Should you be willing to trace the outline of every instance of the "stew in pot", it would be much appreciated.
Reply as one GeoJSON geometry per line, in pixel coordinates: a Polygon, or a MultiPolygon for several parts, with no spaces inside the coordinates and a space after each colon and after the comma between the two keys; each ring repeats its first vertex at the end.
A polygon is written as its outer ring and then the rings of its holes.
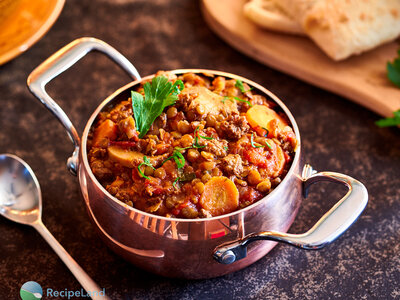
{"type": "Polygon", "coordinates": [[[285,115],[277,110],[277,105],[252,89],[243,81],[207,74],[186,73],[178,76],[168,72],[158,72],[154,78],[141,84],[136,91],[132,91],[131,97],[109,109],[100,113],[89,135],[88,144],[88,159],[94,175],[110,194],[129,205],[143,211],[163,216],[183,218],[201,218],[217,216],[229,213],[247,206],[264,197],[278,185],[289,169],[297,144],[296,137],[285,115]]]}

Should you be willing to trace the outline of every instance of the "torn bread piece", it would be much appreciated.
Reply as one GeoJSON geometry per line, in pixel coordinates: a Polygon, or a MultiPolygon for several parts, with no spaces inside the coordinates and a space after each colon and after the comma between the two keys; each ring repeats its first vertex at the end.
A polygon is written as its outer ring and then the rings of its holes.
{"type": "Polygon", "coordinates": [[[293,18],[278,4],[280,0],[252,0],[245,4],[244,9],[244,14],[251,20],[259,26],[270,30],[293,34],[305,35],[304,34],[303,30],[298,21],[293,18]]]}
{"type": "Polygon", "coordinates": [[[335,60],[342,60],[352,55],[361,53],[376,47],[382,44],[396,39],[400,34],[400,0],[293,0],[279,0],[279,4],[283,7],[288,14],[301,25],[305,33],[329,56],[335,60]]]}

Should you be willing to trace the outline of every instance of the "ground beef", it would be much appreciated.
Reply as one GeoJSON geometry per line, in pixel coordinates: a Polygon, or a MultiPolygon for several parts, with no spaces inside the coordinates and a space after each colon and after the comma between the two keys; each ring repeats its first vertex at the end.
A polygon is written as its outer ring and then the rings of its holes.
{"type": "Polygon", "coordinates": [[[225,157],[221,159],[221,163],[222,167],[227,174],[229,175],[233,175],[240,176],[243,172],[243,162],[240,155],[238,154],[230,154],[225,157]]]}
{"type": "Polygon", "coordinates": [[[250,128],[245,116],[241,116],[237,114],[230,114],[220,125],[218,134],[221,136],[224,136],[231,140],[237,140],[239,139],[248,132],[250,128]]]}
{"type": "Polygon", "coordinates": [[[214,140],[209,140],[204,144],[208,145],[205,147],[205,151],[212,153],[219,157],[226,156],[228,143],[226,140],[220,140],[212,139],[214,140]]]}

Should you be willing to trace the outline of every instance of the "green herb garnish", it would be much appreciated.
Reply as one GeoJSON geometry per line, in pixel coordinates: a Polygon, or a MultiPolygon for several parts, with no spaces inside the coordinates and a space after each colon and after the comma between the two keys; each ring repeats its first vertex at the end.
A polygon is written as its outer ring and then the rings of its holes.
{"type": "MultiPolygon", "coordinates": [[[[202,138],[207,139],[214,139],[211,137],[206,137],[204,136],[198,135],[199,126],[195,129],[194,134],[194,142],[192,146],[187,147],[183,148],[179,147],[175,147],[172,155],[164,160],[162,163],[162,165],[167,161],[171,159],[174,159],[178,169],[179,170],[183,168],[185,164],[185,159],[182,153],[180,152],[193,148],[203,148],[207,146],[205,145],[202,146],[198,144],[198,140],[199,136],[202,138]]],[[[182,176],[178,176],[175,180],[173,184],[174,188],[176,188],[176,183],[179,181],[186,181],[190,179],[186,179],[185,175],[182,176]]],[[[194,172],[193,175],[195,176],[194,172]]],[[[193,179],[196,177],[192,178],[193,179]]]]}
{"type": "Polygon", "coordinates": [[[200,144],[199,146],[198,140],[199,136],[198,134],[199,126],[197,127],[196,128],[194,132],[194,142],[192,146],[192,148],[198,148],[198,149],[206,147],[206,145],[201,146],[200,144]]]}
{"type": "Polygon", "coordinates": [[[393,118],[389,118],[381,119],[375,122],[375,124],[379,127],[384,127],[395,126],[400,125],[400,109],[393,113],[394,117],[393,118]]]}
{"type": "Polygon", "coordinates": [[[237,101],[246,103],[251,107],[252,106],[251,102],[250,102],[247,100],[242,99],[238,97],[233,97],[233,99],[237,101]]]}
{"type": "MultiPolygon", "coordinates": [[[[393,62],[388,62],[387,65],[387,76],[390,81],[398,87],[400,88],[400,50],[398,50],[398,57],[395,58],[393,62]]],[[[380,127],[383,127],[396,126],[400,125],[400,109],[394,112],[393,113],[394,117],[392,118],[387,118],[376,121],[375,124],[380,127]]]]}
{"type": "Polygon", "coordinates": [[[226,146],[224,146],[224,149],[227,151],[230,149],[226,146]]]}
{"type": "Polygon", "coordinates": [[[143,162],[137,167],[138,169],[139,175],[140,173],[141,177],[143,177],[147,179],[149,179],[149,177],[145,175],[141,169],[141,168],[143,165],[151,167],[154,171],[155,169],[152,165],[149,159],[145,156],[143,158],[143,162]]]}
{"type": "Polygon", "coordinates": [[[179,152],[187,149],[189,148],[183,148],[175,147],[173,152],[172,156],[169,157],[165,159],[162,163],[162,165],[167,161],[171,159],[175,159],[174,160],[176,164],[178,169],[180,169],[184,167],[185,163],[185,159],[181,152],[179,152]]]}
{"type": "Polygon", "coordinates": [[[176,185],[180,178],[179,175],[174,181],[172,185],[174,188],[175,189],[176,189],[176,185]]]}
{"type": "Polygon", "coordinates": [[[271,149],[272,149],[272,147],[266,140],[266,146],[271,149]]]}
{"type": "Polygon", "coordinates": [[[387,64],[387,75],[388,79],[398,87],[400,88],[400,50],[398,50],[398,57],[394,59],[393,63],[389,62],[387,64]]]}
{"type": "Polygon", "coordinates": [[[252,90],[253,88],[248,89],[250,90],[245,90],[244,86],[242,81],[238,79],[237,81],[236,79],[235,87],[236,87],[243,93],[245,93],[252,90]]]}
{"type": "Polygon", "coordinates": [[[246,103],[251,107],[252,105],[250,101],[242,99],[238,97],[230,96],[225,96],[222,101],[222,103],[225,103],[226,100],[230,100],[230,101],[234,102],[234,100],[239,101],[237,102],[242,102],[246,103]]]}
{"type": "Polygon", "coordinates": [[[156,118],[161,114],[165,107],[172,105],[178,100],[177,96],[184,87],[182,80],[177,80],[174,84],[168,81],[168,79],[164,76],[157,76],[152,79],[151,83],[148,82],[143,85],[144,95],[134,91],[131,92],[132,103],[132,107],[137,129],[140,133],[138,138],[143,138],[156,118]]]}
{"type": "Polygon", "coordinates": [[[267,137],[269,133],[269,130],[266,128],[264,127],[260,127],[267,132],[266,133],[265,135],[264,133],[264,137],[267,137]]]}
{"type": "Polygon", "coordinates": [[[214,138],[213,137],[209,137],[200,135],[198,135],[199,137],[207,140],[213,140],[214,138]]]}
{"type": "MultiPolygon", "coordinates": [[[[250,138],[251,144],[251,146],[254,148],[259,148],[264,147],[264,145],[256,146],[254,143],[253,132],[251,135],[251,140],[250,138]]],[[[272,147],[266,140],[265,142],[265,146],[266,146],[271,149],[272,149],[272,147]]]]}
{"type": "Polygon", "coordinates": [[[263,145],[257,146],[254,144],[253,136],[253,132],[251,135],[251,146],[254,148],[258,148],[265,147],[263,145]]]}

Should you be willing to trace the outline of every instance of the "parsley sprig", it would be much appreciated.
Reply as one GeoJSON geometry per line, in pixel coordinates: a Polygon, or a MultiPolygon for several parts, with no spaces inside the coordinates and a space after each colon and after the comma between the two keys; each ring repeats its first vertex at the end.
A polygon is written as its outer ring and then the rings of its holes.
{"type": "Polygon", "coordinates": [[[400,109],[394,112],[393,113],[394,117],[393,118],[389,118],[381,119],[375,122],[375,124],[379,127],[384,127],[395,126],[400,125],[400,109]]]}
{"type": "Polygon", "coordinates": [[[142,178],[143,177],[147,179],[149,179],[149,177],[145,175],[141,168],[143,165],[151,167],[154,171],[155,169],[148,158],[149,157],[144,156],[143,158],[143,162],[142,163],[138,165],[138,171],[142,178]]]}
{"type": "Polygon", "coordinates": [[[199,133],[198,135],[199,126],[197,126],[194,132],[194,142],[192,146],[192,148],[200,148],[198,149],[206,147],[206,145],[201,146],[198,141],[199,139],[199,133]]]}
{"type": "MultiPolygon", "coordinates": [[[[198,141],[199,141],[199,137],[204,139],[209,140],[213,139],[213,137],[209,137],[203,136],[198,134],[199,126],[195,129],[194,134],[194,141],[192,145],[191,146],[182,148],[183,147],[175,147],[173,152],[171,156],[165,159],[162,163],[163,164],[167,161],[173,159],[175,162],[179,171],[184,168],[185,163],[185,159],[182,153],[184,151],[188,149],[196,148],[199,149],[206,147],[208,145],[200,145],[198,141]]],[[[180,181],[186,181],[186,179],[181,176],[178,176],[173,183],[173,187],[176,188],[176,184],[180,181]]]]}
{"type": "MultiPolygon", "coordinates": [[[[183,152],[188,149],[196,148],[198,149],[206,147],[208,145],[200,145],[198,141],[199,137],[208,140],[215,139],[212,137],[203,136],[198,134],[199,127],[197,127],[194,132],[194,141],[192,145],[188,147],[175,147],[171,156],[167,157],[162,163],[161,166],[167,161],[173,159],[177,166],[179,173],[184,167],[186,162],[185,158],[182,153],[183,152]]],[[[141,168],[143,165],[148,166],[155,170],[150,161],[145,155],[143,158],[143,162],[138,166],[138,170],[141,176],[149,180],[149,177],[145,175],[141,168]]],[[[173,183],[173,187],[176,188],[177,181],[187,181],[189,177],[187,175],[186,177],[182,176],[178,176],[173,183]]]]}
{"type": "Polygon", "coordinates": [[[251,107],[252,105],[250,101],[242,99],[238,97],[230,96],[225,96],[222,101],[222,103],[225,103],[226,100],[230,100],[230,101],[234,102],[235,99],[236,101],[246,103],[251,107]]]}
{"type": "MultiPolygon", "coordinates": [[[[398,51],[398,57],[393,60],[395,61],[391,62],[387,62],[387,76],[390,81],[398,87],[400,88],[400,48],[398,51]]],[[[396,126],[400,125],[400,109],[394,112],[393,113],[394,117],[392,118],[387,118],[376,121],[375,124],[380,127],[383,127],[396,126]]]]}
{"type": "Polygon", "coordinates": [[[253,135],[254,135],[252,132],[250,142],[251,142],[251,146],[254,148],[261,148],[266,146],[271,149],[272,149],[272,146],[266,141],[265,140],[265,145],[255,145],[254,143],[254,139],[253,135]]]}
{"type": "Polygon", "coordinates": [[[139,138],[143,138],[156,118],[161,114],[165,107],[175,104],[178,99],[178,95],[184,87],[183,81],[178,80],[174,83],[168,81],[167,77],[163,76],[157,76],[152,79],[151,83],[148,82],[143,85],[144,95],[134,91],[131,91],[132,107],[137,129],[139,132],[139,138]]]}
{"type": "Polygon", "coordinates": [[[400,88],[400,48],[398,51],[398,57],[393,60],[395,61],[391,62],[388,62],[387,65],[387,73],[388,79],[398,87],[400,88]]]}
{"type": "Polygon", "coordinates": [[[235,88],[236,87],[243,93],[245,93],[251,91],[253,88],[248,89],[250,90],[245,90],[243,83],[240,79],[237,79],[235,84],[235,88]]]}
{"type": "Polygon", "coordinates": [[[210,137],[199,135],[199,137],[207,140],[212,140],[215,138],[211,137],[210,137]]]}
{"type": "Polygon", "coordinates": [[[176,164],[178,169],[180,169],[184,167],[185,163],[185,159],[181,151],[183,151],[189,148],[189,147],[184,148],[176,147],[175,147],[172,155],[164,160],[162,163],[163,164],[167,161],[171,159],[173,159],[174,160],[176,164]]]}

